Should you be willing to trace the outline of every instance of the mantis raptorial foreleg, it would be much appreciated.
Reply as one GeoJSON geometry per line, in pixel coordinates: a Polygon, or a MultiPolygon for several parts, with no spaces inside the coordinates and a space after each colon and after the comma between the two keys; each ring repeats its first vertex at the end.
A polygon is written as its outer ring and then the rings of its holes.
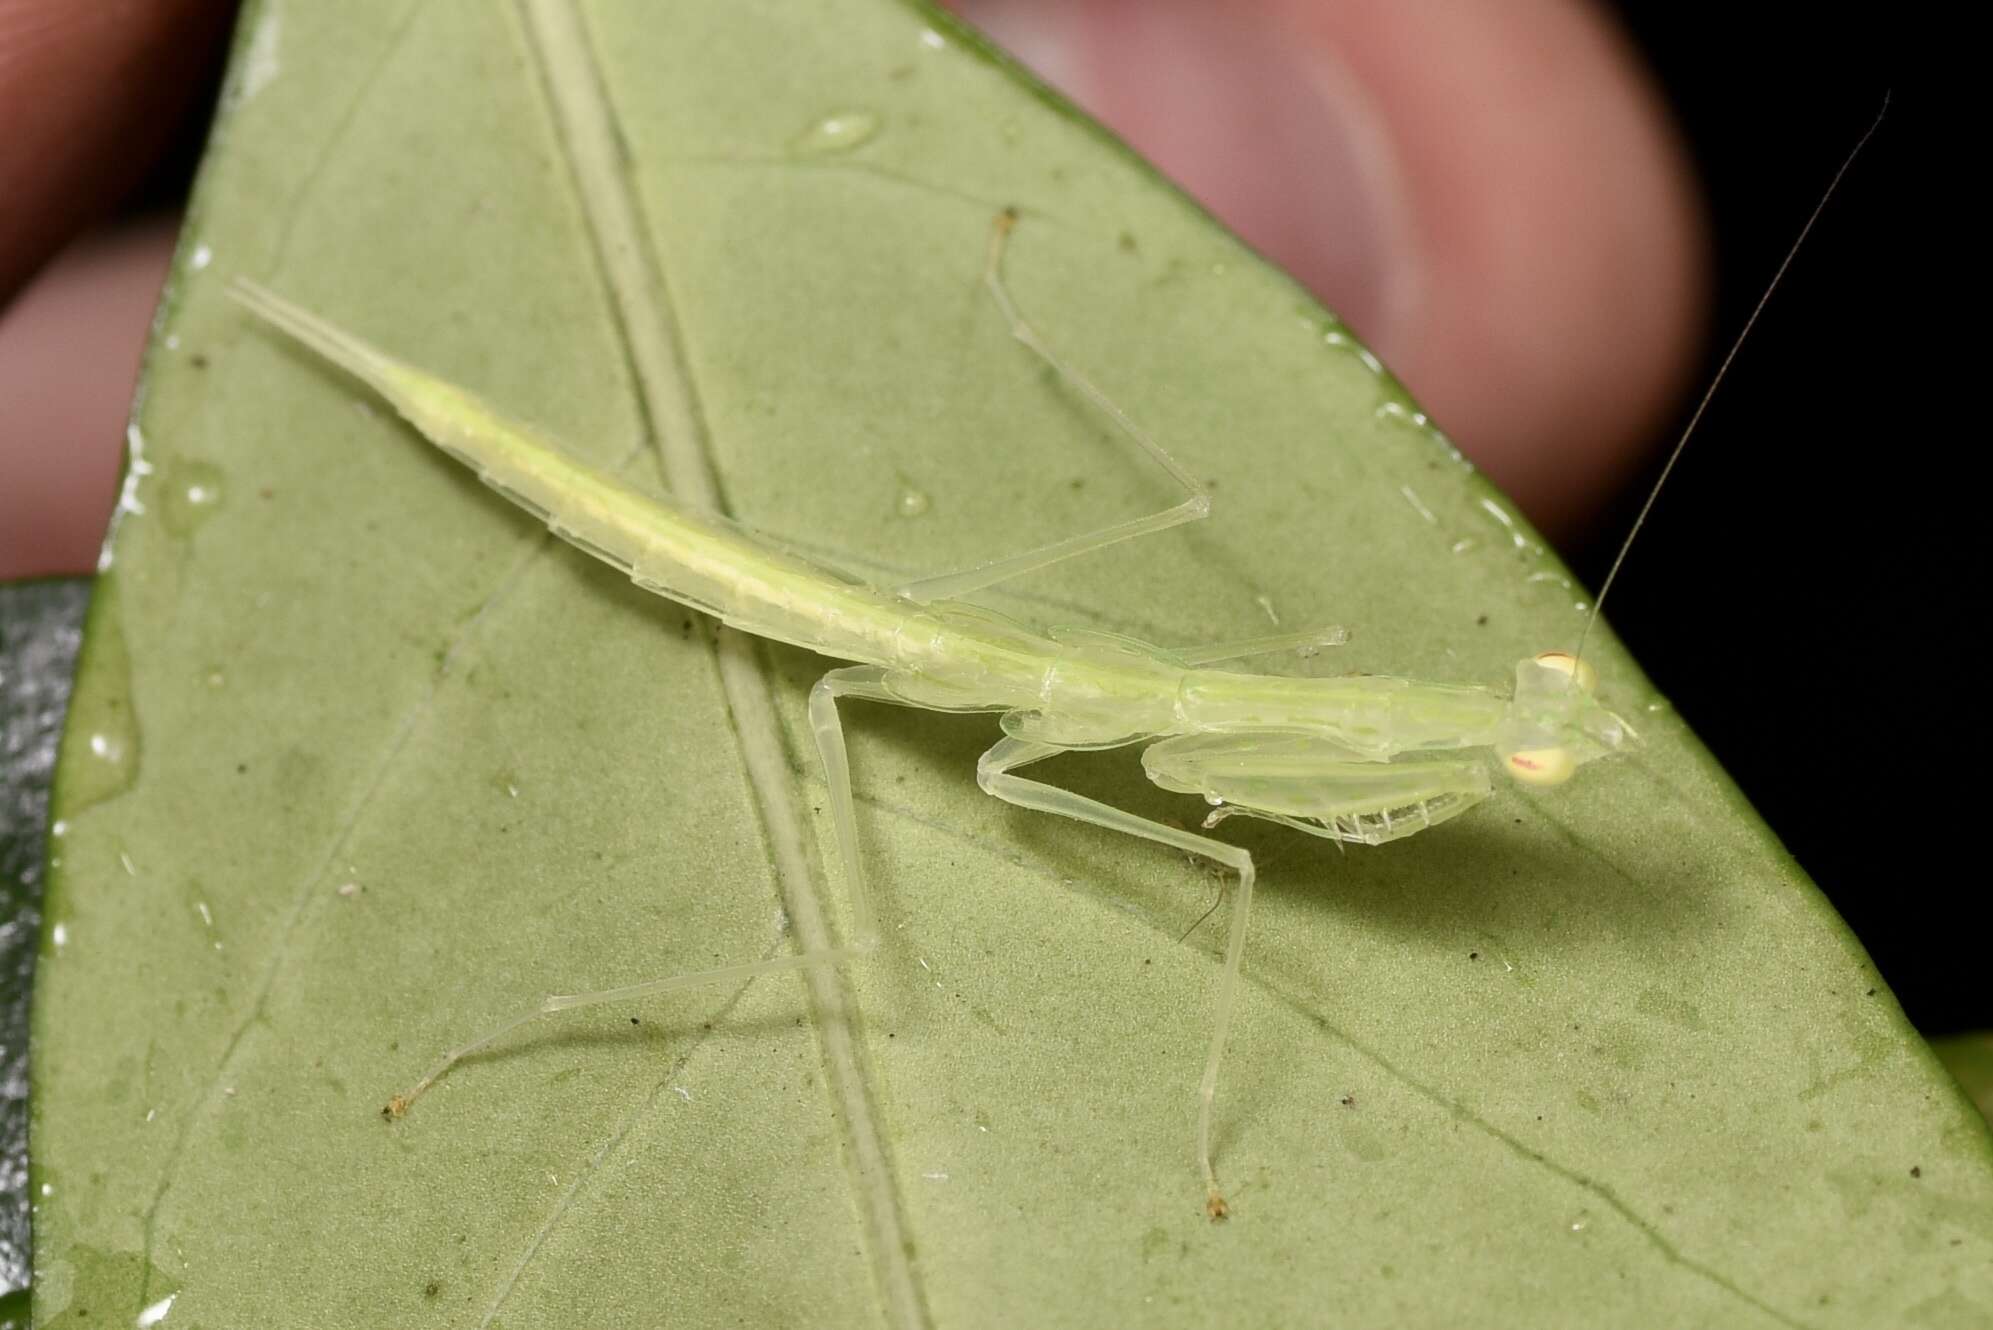
{"type": "Polygon", "coordinates": [[[597,1005],[640,1000],[719,983],[745,982],[766,974],[798,970],[810,965],[835,964],[872,953],[879,942],[877,923],[856,843],[856,823],[847,751],[835,701],[845,695],[905,705],[883,686],[884,670],[869,665],[831,670],[812,690],[808,707],[829,790],[834,829],[852,898],[853,936],[850,946],[791,955],[659,978],[617,988],[545,997],[539,1004],[443,1054],[412,1088],[391,1098],[383,1112],[390,1118],[398,1117],[457,1063],[539,1017],[597,1005]]]}
{"type": "Polygon", "coordinates": [[[1012,335],[1052,368],[1058,376],[1108,417],[1120,432],[1135,442],[1188,494],[1185,500],[1169,508],[950,573],[919,579],[893,588],[898,594],[919,602],[961,597],[1017,576],[1132,539],[1207,517],[1211,503],[1206,488],[1087,377],[1064,362],[1020,314],[1001,278],[1002,257],[1018,215],[1009,209],[998,215],[992,229],[984,273],[984,283],[1007,322],[1012,335]]]}
{"type": "Polygon", "coordinates": [[[977,764],[978,784],[988,793],[1020,807],[1051,813],[1165,844],[1215,860],[1239,873],[1239,885],[1233,908],[1210,1047],[1199,1091],[1198,1160],[1207,1184],[1207,1211],[1214,1219],[1224,1217],[1228,1209],[1211,1164],[1211,1126],[1214,1097],[1224,1048],[1236,1001],[1256,871],[1250,853],[1238,846],[1156,822],[1070,791],[1013,774],[1015,769],[1065,751],[1053,745],[1005,738],[986,751],[977,764]]]}

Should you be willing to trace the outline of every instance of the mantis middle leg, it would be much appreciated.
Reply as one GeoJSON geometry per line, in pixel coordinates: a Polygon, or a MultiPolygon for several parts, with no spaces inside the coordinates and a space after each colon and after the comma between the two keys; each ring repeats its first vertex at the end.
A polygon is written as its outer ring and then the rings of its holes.
{"type": "Polygon", "coordinates": [[[1170,654],[1192,667],[1253,657],[1288,650],[1338,646],[1346,644],[1349,636],[1347,630],[1337,625],[1326,625],[1296,632],[1268,635],[1201,646],[1171,649],[1170,654]]]}
{"type": "Polygon", "coordinates": [[[1014,774],[1015,769],[1065,751],[1053,745],[1005,738],[986,751],[977,764],[978,783],[986,792],[1017,806],[1051,813],[1165,844],[1212,859],[1238,872],[1239,886],[1233,907],[1210,1047],[1200,1087],[1197,1138],[1198,1159],[1207,1185],[1207,1212],[1213,1220],[1224,1218],[1229,1211],[1212,1167],[1210,1142],[1213,1104],[1225,1044],[1236,1003],[1256,871],[1250,853],[1241,847],[1150,820],[1078,794],[1014,774]]]}
{"type": "Polygon", "coordinates": [[[547,996],[534,1007],[445,1052],[410,1089],[391,1098],[382,1111],[387,1118],[397,1118],[460,1061],[484,1049],[511,1032],[544,1016],[593,1006],[634,1001],[726,982],[745,982],[767,974],[800,970],[809,966],[842,963],[874,952],[879,942],[876,918],[857,849],[855,816],[846,746],[836,709],[837,697],[853,696],[905,705],[883,687],[884,671],[869,665],[832,670],[813,688],[808,709],[829,788],[834,828],[852,898],[853,937],[849,946],[794,954],[653,979],[611,989],[547,996]]]}
{"type": "Polygon", "coordinates": [[[1018,310],[1002,279],[1002,259],[1018,213],[1005,209],[993,222],[983,282],[1008,325],[1012,336],[1043,360],[1060,378],[1107,416],[1118,430],[1133,441],[1187,493],[1185,499],[1169,508],[949,573],[915,580],[894,588],[898,594],[919,602],[958,598],[1021,575],[1125,541],[1209,516],[1210,498],[1204,486],[1085,375],[1062,361],[1018,310]]]}

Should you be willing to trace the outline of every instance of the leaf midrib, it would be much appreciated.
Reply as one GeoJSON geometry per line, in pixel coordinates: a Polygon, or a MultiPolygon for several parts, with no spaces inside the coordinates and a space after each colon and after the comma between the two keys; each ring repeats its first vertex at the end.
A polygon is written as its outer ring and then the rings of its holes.
{"type": "MultiPolygon", "coordinates": [[[[671,492],[691,504],[724,512],[711,442],[664,267],[652,248],[620,149],[614,116],[582,20],[572,7],[557,0],[521,0],[522,31],[547,99],[557,144],[564,155],[633,374],[641,411],[671,492]]],[[[814,965],[802,971],[811,1012],[846,1141],[843,1157],[863,1220],[878,1293],[888,1324],[911,1329],[929,1321],[909,1257],[907,1221],[888,1163],[883,1128],[858,1041],[856,1009],[841,971],[814,965]]],[[[784,904],[803,951],[832,950],[824,883],[815,868],[764,654],[754,641],[723,627],[716,633],[716,664],[784,904]]]]}

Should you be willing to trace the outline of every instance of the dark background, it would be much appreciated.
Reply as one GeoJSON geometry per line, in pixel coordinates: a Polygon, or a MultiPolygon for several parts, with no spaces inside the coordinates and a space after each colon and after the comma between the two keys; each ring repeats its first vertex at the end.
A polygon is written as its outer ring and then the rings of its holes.
{"type": "MultiPolygon", "coordinates": [[[[1634,548],[1606,611],[1614,626],[1859,936],[1914,1022],[1928,1035],[1993,1026],[1993,994],[1979,903],[1989,872],[1968,800],[1979,794],[1967,765],[1984,728],[1977,655],[1962,630],[1983,604],[1981,534],[1993,521],[1978,459],[1986,431],[1968,393],[1966,323],[1981,285],[1967,267],[1986,214],[1963,196],[1985,165],[1981,110],[1962,120],[1940,103],[1943,33],[1918,31],[1915,6],[1871,8],[1856,27],[1824,7],[1793,11],[1803,31],[1739,27],[1732,8],[1624,1],[1616,7],[1651,62],[1689,138],[1710,202],[1719,280],[1705,384],[1838,167],[1891,94],[1882,126],[1853,166],[1732,369],[1634,548]]],[[[1646,488],[1636,487],[1573,559],[1596,587],[1646,488]]]]}

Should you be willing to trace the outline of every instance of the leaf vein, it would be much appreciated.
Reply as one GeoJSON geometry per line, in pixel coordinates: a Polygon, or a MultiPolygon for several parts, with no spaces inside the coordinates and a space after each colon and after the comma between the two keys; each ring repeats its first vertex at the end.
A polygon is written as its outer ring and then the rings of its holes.
{"type": "Polygon", "coordinates": [[[263,1019],[279,978],[288,971],[287,960],[316,904],[322,907],[329,894],[320,888],[375,801],[414,735],[433,710],[444,684],[453,677],[455,661],[486,619],[511,595],[537,558],[554,543],[549,533],[537,532],[526,539],[524,553],[513,563],[479,607],[458,626],[425,690],[402,719],[352,805],[338,821],[317,864],[304,876],[278,932],[248,1011],[232,1031],[201,1096],[189,1102],[143,1220],[144,1275],[140,1287],[139,1307],[148,1306],[159,1215],[178,1177],[198,1118],[195,1108],[219,1096],[249,1031],[263,1019]]]}
{"type": "MultiPolygon", "coordinates": [[[[1698,1277],[1793,1330],[1806,1330],[1807,1324],[1782,1312],[1711,1266],[1685,1253],[1609,1185],[1562,1163],[1397,1065],[1392,1059],[1323,1016],[1306,997],[1249,966],[1241,973],[1244,982],[1365,1059],[1394,1081],[1495,1142],[1520,1159],[1547,1171],[1566,1183],[1588,1193],[1626,1222],[1667,1262],[1698,1277]]],[[[853,791],[858,804],[954,840],[966,848],[988,852],[988,842],[879,796],[853,791]]],[[[1025,859],[1015,865],[1061,891],[1074,891],[1078,884],[1025,859]]],[[[1176,943],[1183,942],[1164,923],[1144,913],[1133,916],[1157,935],[1176,943]]],[[[1097,889],[1079,893],[1099,904],[1107,894],[1097,889]]]]}
{"type": "MultiPolygon", "coordinates": [[[[679,498],[717,511],[725,511],[700,400],[682,344],[680,326],[665,270],[652,248],[640,206],[627,175],[624,146],[584,22],[572,6],[552,0],[520,0],[523,34],[541,80],[578,203],[594,240],[599,267],[635,377],[638,394],[670,487],[679,498]]],[[[832,967],[810,967],[805,976],[817,1034],[845,1136],[845,1155],[887,1321],[899,1327],[924,1327],[929,1319],[910,1259],[907,1220],[888,1162],[883,1129],[857,1036],[857,1014],[844,976],[832,967]]],[[[822,884],[812,865],[765,663],[750,640],[725,629],[716,636],[716,659],[728,708],[789,916],[804,950],[826,951],[833,946],[822,884]]]]}
{"type": "MultiPolygon", "coordinates": [[[[478,1323],[479,1330],[489,1330],[525,1272],[554,1231],[572,1210],[573,1202],[585,1182],[594,1177],[640,1121],[655,1106],[661,1095],[679,1079],[688,1065],[715,1035],[715,1028],[729,1016],[755,982],[750,979],[736,987],[703,1023],[694,1039],[638,1104],[634,1105],[578,1171],[558,1197],[554,1207],[520,1255],[478,1323]]],[[[763,954],[762,959],[769,958],[782,948],[780,936],[763,954]]]]}

